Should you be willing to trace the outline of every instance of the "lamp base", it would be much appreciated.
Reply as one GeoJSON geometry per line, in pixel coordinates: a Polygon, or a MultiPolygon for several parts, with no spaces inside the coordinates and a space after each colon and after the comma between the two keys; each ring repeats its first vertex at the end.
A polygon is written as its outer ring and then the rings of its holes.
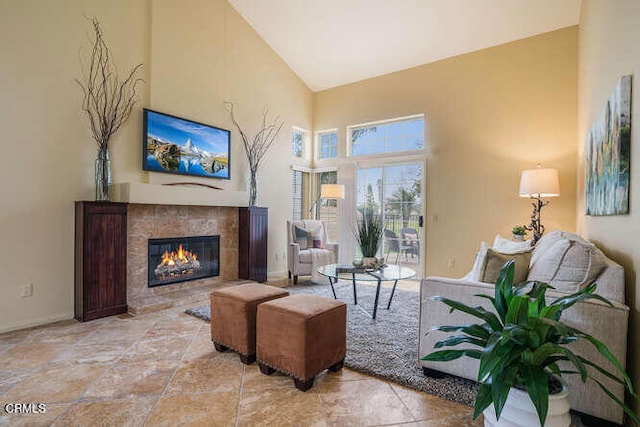
{"type": "Polygon", "coordinates": [[[530,225],[523,227],[527,230],[533,232],[533,244],[535,245],[542,236],[544,234],[545,228],[541,223],[541,211],[543,207],[549,204],[549,201],[544,201],[539,197],[531,197],[532,201],[533,211],[531,217],[531,221],[530,225]]]}

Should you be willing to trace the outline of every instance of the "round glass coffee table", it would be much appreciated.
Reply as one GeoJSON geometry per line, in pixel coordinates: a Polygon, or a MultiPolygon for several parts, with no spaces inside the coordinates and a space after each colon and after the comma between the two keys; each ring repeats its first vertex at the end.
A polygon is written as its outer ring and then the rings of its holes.
{"type": "Polygon", "coordinates": [[[393,281],[393,288],[386,308],[389,309],[395,292],[398,281],[411,278],[415,276],[416,272],[409,268],[395,265],[391,265],[375,270],[362,270],[349,265],[333,264],[329,264],[318,268],[317,272],[322,275],[328,278],[335,299],[337,299],[336,293],[333,285],[339,280],[351,280],[353,285],[354,300],[354,304],[360,308],[374,320],[376,317],[381,285],[383,281],[393,281]],[[356,284],[357,281],[372,282],[377,282],[374,306],[372,315],[360,305],[358,306],[356,284]]]}

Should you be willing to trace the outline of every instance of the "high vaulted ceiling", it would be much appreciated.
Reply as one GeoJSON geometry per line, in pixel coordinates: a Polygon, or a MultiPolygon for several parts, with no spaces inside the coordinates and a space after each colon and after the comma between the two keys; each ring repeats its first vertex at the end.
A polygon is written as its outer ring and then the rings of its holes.
{"type": "Polygon", "coordinates": [[[581,0],[229,0],[234,7],[312,90],[316,91],[365,79],[574,25],[579,23],[581,0]]]}

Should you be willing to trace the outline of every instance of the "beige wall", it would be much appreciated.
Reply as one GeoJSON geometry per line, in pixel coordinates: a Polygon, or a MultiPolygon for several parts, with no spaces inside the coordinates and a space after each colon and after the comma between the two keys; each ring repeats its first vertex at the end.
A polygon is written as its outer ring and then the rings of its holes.
{"type": "Polygon", "coordinates": [[[491,241],[497,232],[509,237],[512,225],[529,223],[531,210],[530,201],[517,197],[520,171],[544,161],[545,166],[559,168],[562,194],[543,210],[543,223],[549,229],[575,230],[575,209],[577,66],[577,27],[572,27],[500,46],[316,93],[314,100],[314,126],[316,130],[338,128],[341,155],[346,153],[346,126],[421,113],[426,117],[427,174],[426,193],[426,274],[460,277],[470,270],[473,258],[481,240],[491,241]],[[455,268],[447,268],[448,259],[455,259],[455,268]]]}
{"type": "Polygon", "coordinates": [[[586,134],[600,113],[621,76],[635,73],[640,67],[640,47],[636,42],[640,37],[640,4],[635,0],[617,0],[614,6],[607,2],[583,0],[579,37],[579,102],[578,161],[577,180],[578,184],[577,223],[578,231],[598,244],[609,255],[625,267],[627,287],[626,300],[631,309],[630,322],[630,348],[628,359],[631,364],[630,368],[635,387],[640,388],[640,292],[640,286],[636,272],[640,266],[640,215],[638,203],[640,199],[640,174],[636,171],[640,166],[640,135],[637,115],[640,98],[637,75],[632,78],[632,127],[631,156],[630,215],[592,217],[584,215],[584,150],[586,134]]]}
{"type": "MultiPolygon", "coordinates": [[[[291,125],[312,128],[312,93],[225,0],[187,0],[179,2],[164,0],[61,0],[54,2],[35,0],[0,0],[0,114],[4,160],[1,168],[0,253],[0,331],[71,317],[73,313],[73,200],[93,199],[93,163],[95,152],[85,119],[80,110],[80,93],[73,80],[80,74],[78,49],[85,44],[90,25],[82,15],[97,16],[101,22],[116,62],[123,71],[135,63],[144,62],[143,76],[147,83],[141,90],[142,99],[131,119],[113,141],[113,178],[115,182],[161,182],[167,178],[142,172],[140,164],[141,107],[145,106],[230,129],[231,124],[221,102],[226,99],[236,102],[239,119],[249,133],[254,133],[261,120],[261,109],[266,106],[285,121],[285,127],[261,174],[259,204],[270,207],[269,271],[286,270],[286,263],[282,255],[286,248],[284,219],[290,216],[291,125]],[[29,298],[19,298],[20,285],[34,283],[34,295],[29,298]]],[[[245,163],[239,135],[232,131],[232,181],[221,183],[228,189],[243,191],[245,163]]]]}

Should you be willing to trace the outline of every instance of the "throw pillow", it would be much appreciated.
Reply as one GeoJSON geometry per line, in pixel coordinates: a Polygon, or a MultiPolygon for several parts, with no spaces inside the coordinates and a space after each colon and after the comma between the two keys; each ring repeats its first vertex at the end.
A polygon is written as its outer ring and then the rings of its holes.
{"type": "Polygon", "coordinates": [[[536,244],[532,256],[531,263],[532,267],[537,261],[541,254],[545,253],[549,248],[563,237],[563,231],[555,230],[551,232],[544,234],[536,244]]]}
{"type": "Polygon", "coordinates": [[[308,221],[307,226],[309,233],[309,247],[323,249],[324,247],[324,228],[321,222],[317,221],[308,221]]]}
{"type": "Polygon", "coordinates": [[[566,239],[569,245],[562,258],[558,268],[554,276],[550,278],[548,283],[553,286],[558,292],[567,293],[573,293],[578,291],[593,282],[606,266],[606,262],[603,255],[594,245],[583,240],[572,240],[566,239]]]}
{"type": "Polygon", "coordinates": [[[495,238],[493,245],[493,249],[502,253],[515,253],[523,251],[530,249],[532,244],[533,240],[520,241],[516,241],[509,239],[505,238],[498,234],[495,238]]]}
{"type": "Polygon", "coordinates": [[[487,249],[485,264],[483,269],[481,282],[490,283],[496,283],[501,269],[505,263],[511,260],[515,260],[514,284],[518,284],[526,280],[532,251],[532,248],[516,253],[505,253],[499,252],[491,248],[487,249]]]}
{"type": "MultiPolygon", "coordinates": [[[[545,242],[545,246],[535,248],[532,258],[536,258],[531,260],[531,265],[527,279],[531,281],[539,281],[550,284],[557,272],[564,256],[570,246],[570,241],[560,237],[552,242],[545,242]]],[[[543,241],[541,239],[539,243],[543,241]]]]}
{"type": "Polygon", "coordinates": [[[299,244],[301,250],[305,250],[310,247],[309,242],[309,232],[305,229],[298,226],[294,226],[294,242],[299,244]]]}

